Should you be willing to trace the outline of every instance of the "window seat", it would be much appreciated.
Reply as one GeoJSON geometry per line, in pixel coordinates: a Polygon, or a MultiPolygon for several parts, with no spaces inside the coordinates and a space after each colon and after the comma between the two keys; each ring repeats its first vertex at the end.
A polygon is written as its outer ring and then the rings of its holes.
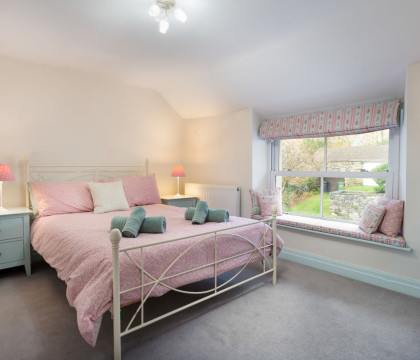
{"type": "MultiPolygon", "coordinates": [[[[277,225],[281,227],[290,228],[316,233],[322,233],[331,236],[367,243],[399,249],[399,250],[412,251],[406,245],[404,238],[401,236],[392,237],[379,232],[369,234],[360,229],[357,224],[337,221],[331,221],[323,219],[318,219],[306,217],[286,214],[277,217],[277,225]]],[[[264,217],[257,215],[253,215],[250,217],[257,220],[261,220],[269,217],[264,217]]]]}

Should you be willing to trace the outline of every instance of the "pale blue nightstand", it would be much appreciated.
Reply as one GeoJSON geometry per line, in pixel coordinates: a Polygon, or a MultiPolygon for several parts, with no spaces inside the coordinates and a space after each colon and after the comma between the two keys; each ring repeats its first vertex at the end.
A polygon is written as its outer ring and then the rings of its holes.
{"type": "Polygon", "coordinates": [[[170,205],[180,207],[195,207],[197,200],[197,196],[183,195],[178,196],[174,195],[169,195],[167,196],[161,196],[162,203],[168,205],[170,205]]]}
{"type": "Polygon", "coordinates": [[[30,218],[31,210],[24,207],[19,207],[17,208],[9,208],[7,213],[0,214],[0,269],[2,269],[24,265],[27,276],[31,275],[30,237],[30,218]]]}

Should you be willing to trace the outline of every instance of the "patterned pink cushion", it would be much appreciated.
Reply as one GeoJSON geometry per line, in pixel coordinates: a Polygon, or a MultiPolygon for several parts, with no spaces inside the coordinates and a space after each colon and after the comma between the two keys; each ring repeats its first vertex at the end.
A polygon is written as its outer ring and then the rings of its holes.
{"type": "Polygon", "coordinates": [[[385,207],[381,204],[369,204],[366,208],[359,223],[359,227],[367,233],[371,234],[375,232],[378,228],[384,216],[386,211],[385,207]]]}
{"type": "Polygon", "coordinates": [[[155,174],[151,174],[146,176],[131,176],[115,179],[110,180],[109,182],[122,181],[125,194],[128,203],[130,207],[137,206],[153,204],[161,204],[161,199],[159,193],[155,176],[155,174]]]}
{"type": "Polygon", "coordinates": [[[261,216],[269,216],[273,215],[271,209],[273,205],[277,207],[277,215],[282,215],[281,205],[281,201],[279,196],[277,195],[273,195],[265,196],[257,195],[258,201],[260,205],[261,211],[261,216]]]}
{"type": "Polygon", "coordinates": [[[400,200],[395,200],[391,199],[381,198],[377,203],[384,205],[386,209],[385,215],[379,227],[379,231],[387,235],[392,236],[397,236],[402,224],[404,212],[404,201],[400,200]]]}
{"type": "MultiPolygon", "coordinates": [[[[274,188],[270,189],[263,189],[259,190],[251,189],[249,191],[251,197],[252,211],[252,215],[261,215],[261,213],[260,204],[258,200],[258,196],[270,196],[275,195],[280,196],[280,190],[277,188],[274,188]]],[[[279,210],[281,213],[281,207],[279,207],[278,210],[279,215],[280,215],[279,210]]],[[[271,211],[269,215],[271,216],[271,211]]]]}
{"type": "Polygon", "coordinates": [[[31,182],[30,186],[32,193],[36,200],[39,216],[46,216],[69,213],[88,212],[93,211],[94,205],[87,183],[83,182],[56,183],[52,182],[31,182]]]}

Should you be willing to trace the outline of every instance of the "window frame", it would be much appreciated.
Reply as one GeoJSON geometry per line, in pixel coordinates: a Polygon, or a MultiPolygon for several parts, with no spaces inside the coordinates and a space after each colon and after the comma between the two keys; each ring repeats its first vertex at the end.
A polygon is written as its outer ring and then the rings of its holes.
{"type": "Polygon", "coordinates": [[[295,213],[284,211],[286,213],[298,216],[324,219],[333,221],[350,222],[355,221],[329,218],[323,216],[323,204],[324,186],[322,185],[325,177],[332,178],[363,178],[386,179],[385,192],[385,196],[392,199],[398,199],[399,157],[399,128],[390,128],[389,133],[388,160],[388,172],[376,172],[364,171],[360,172],[338,171],[327,171],[327,137],[324,137],[324,162],[322,170],[318,171],[306,171],[284,170],[279,170],[280,160],[280,140],[271,141],[271,160],[270,183],[271,188],[276,187],[276,176],[316,177],[320,178],[320,216],[295,213]]]}

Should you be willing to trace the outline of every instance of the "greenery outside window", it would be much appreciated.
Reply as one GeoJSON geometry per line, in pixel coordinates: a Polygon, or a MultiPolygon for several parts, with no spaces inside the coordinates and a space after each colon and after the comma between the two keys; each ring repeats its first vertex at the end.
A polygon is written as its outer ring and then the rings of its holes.
{"type": "Polygon", "coordinates": [[[283,212],[305,216],[352,221],[359,221],[367,204],[377,202],[378,198],[385,195],[392,198],[397,189],[393,171],[398,165],[398,130],[391,129],[361,134],[318,138],[306,138],[282,140],[273,142],[272,147],[272,165],[271,178],[272,184],[281,189],[283,212]]]}

